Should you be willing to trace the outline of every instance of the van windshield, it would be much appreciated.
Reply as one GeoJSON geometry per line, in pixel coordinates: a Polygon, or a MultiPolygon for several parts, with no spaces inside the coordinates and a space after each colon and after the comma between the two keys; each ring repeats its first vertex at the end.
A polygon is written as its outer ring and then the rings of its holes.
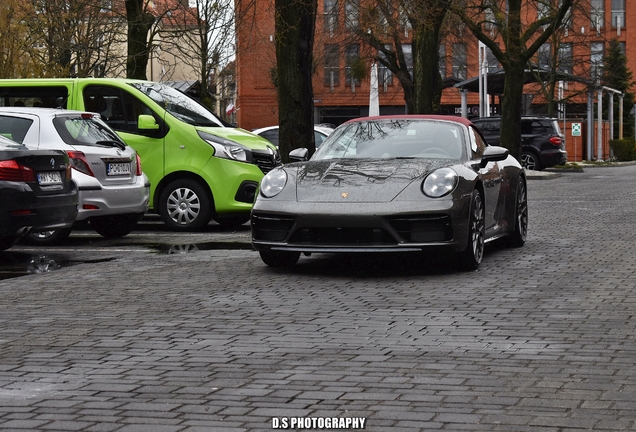
{"type": "Polygon", "coordinates": [[[169,86],[158,83],[130,83],[130,85],[141,91],[179,120],[194,126],[215,127],[223,127],[221,121],[211,112],[199,103],[185,94],[169,86]]]}

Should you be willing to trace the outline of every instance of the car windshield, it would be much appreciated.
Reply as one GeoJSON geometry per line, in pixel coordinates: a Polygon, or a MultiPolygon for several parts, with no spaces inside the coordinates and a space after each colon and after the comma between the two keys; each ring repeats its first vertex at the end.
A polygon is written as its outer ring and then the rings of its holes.
{"type": "Polygon", "coordinates": [[[416,158],[458,159],[462,157],[464,146],[463,141],[462,126],[453,122],[421,119],[379,119],[381,120],[358,121],[343,125],[330,135],[314,154],[311,160],[318,160],[340,158],[416,158]]]}
{"type": "Polygon", "coordinates": [[[199,103],[185,94],[169,86],[157,83],[132,83],[131,85],[145,94],[179,120],[194,126],[213,127],[223,127],[221,121],[211,112],[199,103]]]}

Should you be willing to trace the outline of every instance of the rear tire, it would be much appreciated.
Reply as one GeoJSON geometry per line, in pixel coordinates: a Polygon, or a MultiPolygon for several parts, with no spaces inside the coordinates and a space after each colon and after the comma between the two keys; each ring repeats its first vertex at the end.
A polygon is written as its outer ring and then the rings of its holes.
{"type": "Polygon", "coordinates": [[[95,231],[104,237],[109,238],[116,238],[125,236],[133,231],[141,217],[141,214],[134,213],[132,214],[124,214],[94,217],[90,219],[90,225],[95,231]]]}
{"type": "Polygon", "coordinates": [[[195,231],[200,229],[209,223],[212,214],[211,201],[206,190],[202,185],[195,181],[190,179],[179,179],[168,184],[161,194],[159,200],[159,212],[165,224],[173,231],[195,231]]]}
{"type": "Polygon", "coordinates": [[[300,256],[300,252],[282,251],[273,251],[260,251],[260,255],[263,262],[267,265],[271,267],[290,267],[296,264],[300,256]]]}
{"type": "Polygon", "coordinates": [[[72,230],[71,228],[67,228],[63,229],[42,231],[32,231],[27,234],[22,238],[24,243],[41,246],[56,245],[64,243],[69,236],[72,230]]]}
{"type": "Polygon", "coordinates": [[[479,190],[474,190],[471,197],[471,202],[468,221],[468,236],[466,249],[459,253],[459,263],[461,268],[465,270],[476,270],[482,261],[485,247],[485,218],[484,214],[483,201],[479,190]]]}
{"type": "Polygon", "coordinates": [[[538,171],[542,169],[540,161],[538,157],[534,153],[530,152],[522,152],[521,157],[521,164],[525,169],[532,170],[536,170],[538,171]]]}

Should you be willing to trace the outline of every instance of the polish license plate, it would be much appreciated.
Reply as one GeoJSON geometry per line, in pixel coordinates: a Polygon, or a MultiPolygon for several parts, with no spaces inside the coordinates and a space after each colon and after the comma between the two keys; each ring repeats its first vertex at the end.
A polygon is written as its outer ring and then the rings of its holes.
{"type": "Polygon", "coordinates": [[[60,172],[54,171],[52,172],[39,172],[37,175],[39,185],[55,185],[62,184],[62,178],[60,172]]]}
{"type": "Polygon", "coordinates": [[[111,176],[122,175],[129,175],[131,172],[131,164],[129,163],[109,163],[107,169],[107,175],[111,176]]]}

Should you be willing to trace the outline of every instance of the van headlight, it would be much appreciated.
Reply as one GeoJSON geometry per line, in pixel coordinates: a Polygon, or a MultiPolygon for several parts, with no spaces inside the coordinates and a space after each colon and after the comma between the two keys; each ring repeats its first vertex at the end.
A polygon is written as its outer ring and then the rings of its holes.
{"type": "Polygon", "coordinates": [[[458,182],[458,176],[456,172],[450,168],[440,168],[428,175],[422,184],[422,190],[424,194],[432,198],[439,198],[446,195],[454,190],[458,182]]]}
{"type": "Polygon", "coordinates": [[[232,140],[214,135],[203,131],[198,131],[199,136],[214,148],[215,152],[214,156],[222,158],[252,163],[252,153],[250,149],[232,140]]]}
{"type": "Polygon", "coordinates": [[[287,181],[287,173],[282,169],[276,169],[271,171],[261,180],[260,187],[260,192],[263,197],[268,198],[273,198],[281,192],[285,186],[287,181]]]}

